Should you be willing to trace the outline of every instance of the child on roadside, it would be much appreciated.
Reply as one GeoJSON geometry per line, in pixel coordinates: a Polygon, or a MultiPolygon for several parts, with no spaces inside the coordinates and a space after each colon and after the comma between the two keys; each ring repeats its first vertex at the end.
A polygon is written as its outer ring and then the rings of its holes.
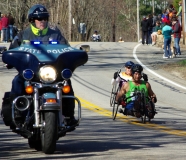
{"type": "Polygon", "coordinates": [[[160,21],[156,21],[156,25],[154,31],[151,35],[152,41],[152,46],[156,44],[156,41],[159,29],[160,30],[162,30],[162,28],[160,24],[161,24],[160,21]]]}

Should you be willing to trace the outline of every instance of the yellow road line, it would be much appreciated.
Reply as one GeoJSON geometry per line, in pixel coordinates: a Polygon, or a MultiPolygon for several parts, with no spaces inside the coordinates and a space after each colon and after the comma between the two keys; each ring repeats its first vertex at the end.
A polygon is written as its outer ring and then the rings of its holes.
{"type": "MultiPolygon", "coordinates": [[[[183,136],[186,137],[186,131],[172,129],[165,126],[162,126],[160,125],[147,122],[144,124],[140,122],[140,121],[135,118],[130,117],[122,115],[122,116],[118,113],[117,117],[116,118],[124,122],[131,124],[140,126],[148,128],[153,129],[159,130],[166,133],[179,136],[183,136]]],[[[87,101],[79,97],[76,97],[80,100],[82,107],[83,107],[87,109],[91,110],[100,114],[108,117],[112,117],[112,112],[108,110],[102,108],[87,101]]]]}

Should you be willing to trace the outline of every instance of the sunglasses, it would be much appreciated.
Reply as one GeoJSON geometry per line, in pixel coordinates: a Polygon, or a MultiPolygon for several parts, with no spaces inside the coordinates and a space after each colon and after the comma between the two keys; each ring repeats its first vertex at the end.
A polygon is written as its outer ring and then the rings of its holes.
{"type": "Polygon", "coordinates": [[[48,18],[35,18],[35,20],[42,21],[48,21],[48,18]]]}
{"type": "Polygon", "coordinates": [[[128,69],[131,69],[131,67],[129,66],[125,67],[128,69]]]}

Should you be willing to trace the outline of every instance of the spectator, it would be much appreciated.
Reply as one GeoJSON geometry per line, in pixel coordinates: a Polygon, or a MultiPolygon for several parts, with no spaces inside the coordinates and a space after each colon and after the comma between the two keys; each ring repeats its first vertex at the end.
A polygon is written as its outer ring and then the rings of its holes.
{"type": "Polygon", "coordinates": [[[97,30],[95,30],[93,35],[91,37],[92,40],[95,41],[101,41],[101,38],[100,33],[99,35],[97,30]]]}
{"type": "Polygon", "coordinates": [[[172,18],[175,17],[176,17],[177,11],[175,10],[171,13],[173,13],[172,18]]]}
{"type": "Polygon", "coordinates": [[[157,22],[158,20],[161,24],[162,18],[161,20],[162,15],[160,14],[158,14],[157,18],[157,22]]]}
{"type": "Polygon", "coordinates": [[[118,42],[124,42],[122,38],[123,37],[120,37],[118,42]]]}
{"type": "Polygon", "coordinates": [[[181,36],[181,28],[180,24],[177,19],[178,18],[173,18],[172,21],[172,25],[174,40],[174,46],[176,50],[176,55],[180,56],[181,54],[180,48],[179,44],[181,36]]]}
{"type": "Polygon", "coordinates": [[[152,35],[153,29],[153,21],[152,14],[149,14],[148,17],[148,21],[149,25],[148,30],[148,44],[152,44],[151,33],[152,35]]]}
{"type": "Polygon", "coordinates": [[[12,16],[10,12],[8,16],[9,22],[9,35],[8,33],[9,37],[9,40],[12,41],[14,37],[13,36],[13,26],[15,22],[14,18],[12,16]]]}
{"type": "Polygon", "coordinates": [[[153,21],[153,33],[155,30],[157,18],[157,15],[156,17],[155,13],[153,13],[153,19],[152,17],[153,21]]]}
{"type": "Polygon", "coordinates": [[[162,28],[160,24],[160,21],[157,21],[156,24],[155,30],[154,31],[151,35],[152,41],[152,45],[155,45],[156,43],[156,41],[159,29],[160,30],[162,30],[162,28]]]}
{"type": "Polygon", "coordinates": [[[168,13],[167,14],[167,9],[163,10],[163,13],[161,18],[162,22],[162,25],[164,23],[164,21],[163,23],[164,19],[169,20],[168,13]]]}
{"type": "Polygon", "coordinates": [[[146,20],[146,16],[143,16],[143,20],[141,21],[142,35],[142,43],[144,46],[145,43],[145,39],[146,41],[147,46],[148,44],[148,33],[149,23],[147,19],[146,20]]]}
{"type": "Polygon", "coordinates": [[[0,34],[1,38],[1,43],[3,40],[3,35],[2,24],[2,20],[3,14],[0,15],[1,23],[1,36],[0,34]]]}
{"type": "Polygon", "coordinates": [[[168,8],[170,9],[167,9],[168,16],[170,21],[171,21],[173,14],[173,13],[172,9],[168,8]]]}
{"type": "Polygon", "coordinates": [[[4,14],[1,20],[2,22],[3,38],[3,42],[7,43],[8,39],[8,26],[9,22],[8,18],[6,14],[4,14]]]}
{"type": "Polygon", "coordinates": [[[162,33],[164,37],[164,49],[165,55],[164,53],[163,58],[172,58],[171,50],[170,46],[171,42],[171,35],[173,30],[172,29],[170,26],[170,21],[165,18],[164,17],[163,22],[165,25],[162,29],[162,33]]]}
{"type": "Polygon", "coordinates": [[[169,8],[170,10],[171,8],[172,12],[176,10],[175,9],[172,3],[171,5],[170,3],[169,8]]]}
{"type": "Polygon", "coordinates": [[[178,20],[180,24],[181,27],[182,25],[182,1],[179,2],[179,7],[178,11],[176,15],[178,18],[178,20]]]}

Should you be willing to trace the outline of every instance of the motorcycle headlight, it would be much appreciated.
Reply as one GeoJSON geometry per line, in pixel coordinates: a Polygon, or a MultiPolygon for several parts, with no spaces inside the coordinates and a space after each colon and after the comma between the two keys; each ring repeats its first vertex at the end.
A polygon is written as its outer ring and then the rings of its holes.
{"type": "Polygon", "coordinates": [[[55,81],[57,77],[57,73],[54,67],[47,65],[49,66],[44,66],[40,68],[39,73],[39,77],[42,82],[47,83],[51,83],[55,81]]]}

